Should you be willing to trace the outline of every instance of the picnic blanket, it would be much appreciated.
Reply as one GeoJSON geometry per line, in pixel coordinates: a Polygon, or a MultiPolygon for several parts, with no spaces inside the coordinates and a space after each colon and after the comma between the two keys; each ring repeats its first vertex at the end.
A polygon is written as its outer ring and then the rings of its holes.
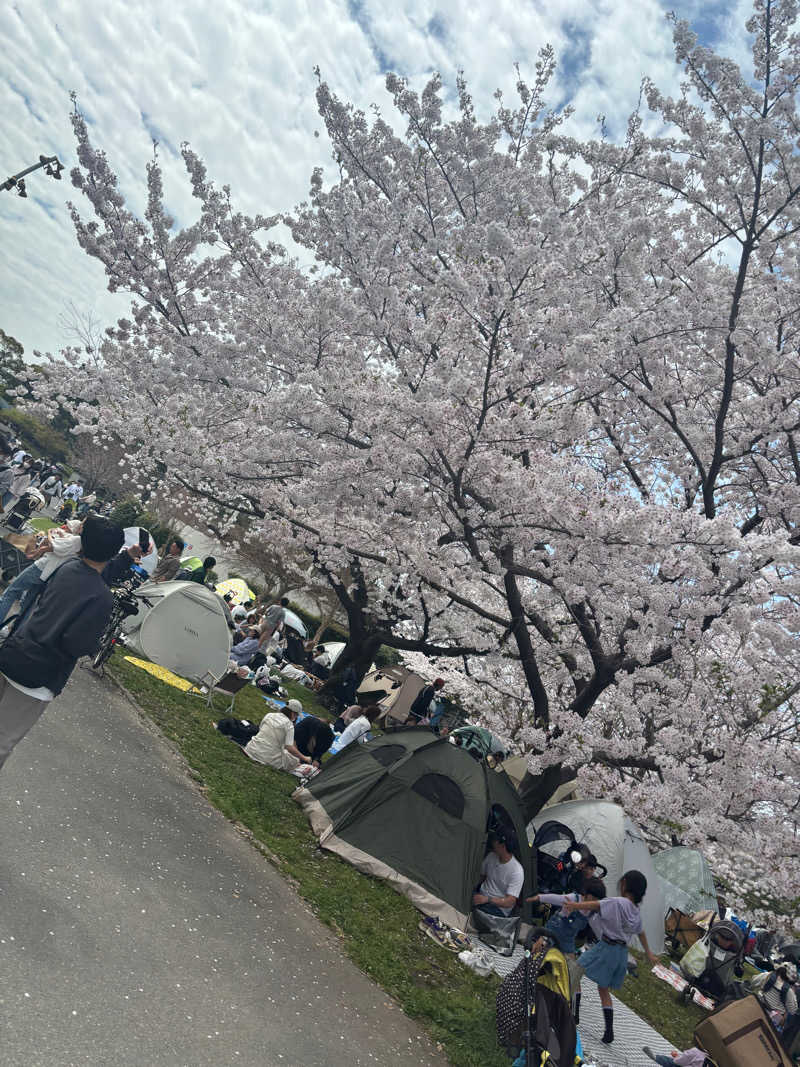
{"type": "MultiPolygon", "coordinates": [[[[652,969],[652,973],[657,977],[671,985],[677,991],[682,992],[687,988],[689,983],[682,976],[672,969],[665,967],[661,964],[657,964],[652,969]]],[[[700,1007],[710,1011],[714,1009],[715,1005],[714,1001],[704,995],[695,989],[692,995],[693,1001],[700,1007]]]]}

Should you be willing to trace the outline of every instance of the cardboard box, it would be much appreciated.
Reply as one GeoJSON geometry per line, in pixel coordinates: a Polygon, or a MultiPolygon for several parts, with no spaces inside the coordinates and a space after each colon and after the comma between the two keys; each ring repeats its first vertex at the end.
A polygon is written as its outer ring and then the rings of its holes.
{"type": "Polygon", "coordinates": [[[695,1043],[720,1067],[792,1067],[791,1061],[781,1047],[778,1035],[760,1001],[753,995],[743,999],[728,1003],[700,1023],[695,1030],[695,1043]]]}

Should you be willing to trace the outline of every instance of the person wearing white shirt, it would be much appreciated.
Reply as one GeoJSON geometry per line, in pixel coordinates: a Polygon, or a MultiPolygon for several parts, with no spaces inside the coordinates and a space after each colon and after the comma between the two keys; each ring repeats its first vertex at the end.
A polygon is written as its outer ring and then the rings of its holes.
{"type": "Polygon", "coordinates": [[[490,836],[491,851],[485,856],[482,867],[482,881],[478,891],[473,896],[473,906],[494,915],[508,916],[516,905],[522,892],[524,883],[524,870],[521,864],[513,855],[513,851],[517,844],[512,830],[501,833],[495,833],[490,836]]]}
{"type": "Polygon", "coordinates": [[[380,716],[382,710],[376,705],[370,705],[364,709],[362,714],[349,723],[340,736],[337,747],[337,753],[355,741],[364,742],[373,722],[380,716]]]}
{"type": "Polygon", "coordinates": [[[298,770],[309,774],[312,769],[312,759],[302,754],[294,743],[294,724],[302,709],[300,701],[292,699],[281,711],[267,713],[262,720],[258,732],[244,747],[244,752],[254,761],[281,770],[293,772],[298,770]]]}
{"type": "Polygon", "coordinates": [[[30,555],[36,560],[32,565],[24,569],[8,586],[0,599],[0,624],[7,617],[14,602],[19,601],[19,615],[22,616],[52,573],[62,564],[79,553],[81,546],[81,538],[82,522],[72,521],[62,528],[56,528],[48,531],[43,544],[30,555]]]}
{"type": "Polygon", "coordinates": [[[60,500],[63,489],[63,484],[58,474],[51,474],[41,483],[40,488],[45,498],[46,508],[49,508],[53,500],[57,505],[60,500]]]}

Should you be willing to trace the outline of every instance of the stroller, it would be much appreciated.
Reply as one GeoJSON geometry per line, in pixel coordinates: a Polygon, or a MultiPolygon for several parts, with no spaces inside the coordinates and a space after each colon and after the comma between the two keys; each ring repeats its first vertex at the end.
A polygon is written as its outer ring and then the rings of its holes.
{"type": "Polygon", "coordinates": [[[681,956],[693,945],[703,937],[716,916],[711,912],[688,914],[677,908],[669,908],[665,918],[665,933],[669,951],[677,956],[681,956]]]}
{"type": "MultiPolygon", "coordinates": [[[[533,845],[537,859],[537,884],[540,892],[564,894],[581,890],[583,882],[583,872],[579,870],[577,865],[592,855],[586,845],[578,843],[572,830],[566,825],[555,820],[548,820],[539,827],[535,834],[533,845]],[[552,846],[556,842],[560,842],[557,848],[546,849],[548,845],[552,846]]],[[[607,876],[607,868],[595,861],[595,869],[602,879],[607,876]]]]}
{"type": "Polygon", "coordinates": [[[558,948],[556,940],[549,932],[541,928],[534,928],[526,940],[524,958],[512,973],[505,978],[498,991],[496,999],[496,1021],[498,1040],[511,1056],[518,1056],[517,1063],[525,1063],[526,1067],[536,1067],[545,1062],[551,1067],[574,1067],[578,1041],[576,1028],[570,1008],[570,985],[566,959],[558,948]]]}
{"type": "Polygon", "coordinates": [[[737,995],[737,980],[743,976],[743,959],[749,931],[744,930],[734,922],[721,920],[713,923],[706,934],[687,950],[680,961],[680,969],[689,984],[683,995],[687,1000],[694,988],[716,999],[737,995]]]}
{"type": "Polygon", "coordinates": [[[13,506],[5,521],[6,526],[16,531],[21,531],[34,511],[43,508],[45,504],[44,496],[35,488],[27,488],[13,506]]]}

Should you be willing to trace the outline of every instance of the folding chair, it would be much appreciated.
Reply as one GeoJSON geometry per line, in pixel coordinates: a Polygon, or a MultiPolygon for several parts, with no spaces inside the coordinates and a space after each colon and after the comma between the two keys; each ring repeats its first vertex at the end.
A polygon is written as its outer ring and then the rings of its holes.
{"type": "Polygon", "coordinates": [[[237,672],[229,672],[219,680],[208,686],[208,692],[206,700],[206,704],[209,710],[212,706],[214,692],[221,692],[231,696],[231,701],[228,707],[224,711],[223,715],[234,715],[236,694],[243,688],[249,684],[250,680],[239,676],[237,672]]]}

